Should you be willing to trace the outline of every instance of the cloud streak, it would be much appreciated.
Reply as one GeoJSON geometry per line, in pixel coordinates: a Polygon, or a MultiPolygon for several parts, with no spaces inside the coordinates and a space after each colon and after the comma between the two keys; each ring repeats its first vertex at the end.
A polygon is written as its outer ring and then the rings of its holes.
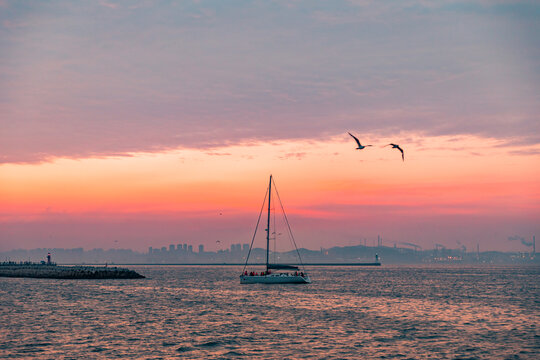
{"type": "Polygon", "coordinates": [[[540,8],[531,2],[479,2],[467,7],[453,0],[430,6],[421,1],[409,1],[393,8],[378,2],[298,2],[286,4],[258,2],[128,3],[119,2],[79,3],[56,1],[48,3],[6,2],[0,15],[0,128],[0,163],[42,162],[58,157],[82,158],[159,151],[181,147],[207,149],[246,142],[297,139],[322,139],[351,130],[385,136],[407,131],[429,135],[471,134],[536,144],[540,142],[538,87],[540,83],[540,56],[536,34],[540,32],[540,25],[529,16],[540,8]]]}

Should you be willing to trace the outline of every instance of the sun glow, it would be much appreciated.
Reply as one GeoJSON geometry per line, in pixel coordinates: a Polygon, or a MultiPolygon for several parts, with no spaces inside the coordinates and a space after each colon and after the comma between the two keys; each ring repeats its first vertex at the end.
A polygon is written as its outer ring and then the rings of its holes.
{"type": "Polygon", "coordinates": [[[483,141],[470,137],[459,138],[441,137],[404,142],[405,162],[401,161],[399,151],[384,146],[390,139],[379,140],[377,146],[358,151],[349,140],[341,136],[330,141],[311,142],[297,141],[248,144],[210,150],[183,149],[154,154],[139,153],[126,157],[79,159],[58,159],[52,162],[33,165],[3,165],[0,169],[2,186],[0,191],[4,213],[24,215],[45,212],[83,213],[88,212],[132,212],[203,211],[211,209],[235,209],[241,211],[250,211],[257,206],[267,175],[273,173],[292,210],[312,214],[325,205],[348,204],[399,206],[415,207],[429,211],[483,211],[494,211],[498,205],[503,210],[537,211],[539,192],[536,186],[540,178],[537,155],[519,156],[509,154],[509,148],[498,149],[495,141],[483,141]]]}

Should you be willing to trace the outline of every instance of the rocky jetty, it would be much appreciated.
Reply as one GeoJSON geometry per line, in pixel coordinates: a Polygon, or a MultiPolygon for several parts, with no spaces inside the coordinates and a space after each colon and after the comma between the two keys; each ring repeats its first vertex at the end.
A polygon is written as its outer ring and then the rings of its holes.
{"type": "Polygon", "coordinates": [[[0,277],[16,277],[39,278],[68,279],[129,279],[146,278],[132,270],[124,268],[110,267],[76,266],[61,266],[42,264],[31,264],[25,263],[21,264],[13,263],[0,264],[0,277]]]}

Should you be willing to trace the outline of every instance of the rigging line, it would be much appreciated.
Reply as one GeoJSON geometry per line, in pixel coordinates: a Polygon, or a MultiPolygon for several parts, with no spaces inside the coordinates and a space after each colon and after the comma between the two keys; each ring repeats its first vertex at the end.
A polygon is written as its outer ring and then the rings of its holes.
{"type": "Polygon", "coordinates": [[[245,271],[245,270],[247,266],[252,248],[254,241],[258,228],[264,207],[268,194],[268,188],[267,188],[263,202],[261,208],[255,229],[250,246],[242,272],[243,275],[245,271]]]}
{"type": "Polygon", "coordinates": [[[274,205],[274,214],[273,218],[274,228],[274,239],[273,237],[274,243],[274,255],[273,253],[274,259],[274,263],[278,263],[276,261],[276,253],[277,235],[276,218],[276,210],[274,205]]]}
{"type": "MultiPolygon", "coordinates": [[[[294,242],[293,241],[293,237],[291,232],[287,230],[286,235],[287,233],[287,238],[292,246],[291,248],[292,250],[292,247],[296,248],[296,246],[294,242]]],[[[285,224],[287,224],[286,220],[285,219],[285,213],[283,209],[282,211],[282,219],[285,224]]]]}
{"type": "Polygon", "coordinates": [[[301,256],[293,236],[287,216],[284,210],[283,204],[282,204],[278,190],[274,180],[272,179],[277,196],[283,213],[287,226],[289,232],[295,247],[300,263],[304,272],[305,272],[305,268],[301,258],[301,256]]]}
{"type": "MultiPolygon", "coordinates": [[[[274,186],[278,195],[278,199],[279,199],[282,212],[281,213],[283,222],[284,220],[285,225],[288,225],[288,221],[287,221],[285,212],[283,206],[279,197],[279,193],[277,192],[277,188],[274,182],[274,186]]],[[[296,248],[296,244],[293,242],[293,238],[292,231],[289,226],[289,229],[287,229],[287,237],[291,245],[296,248]]]]}

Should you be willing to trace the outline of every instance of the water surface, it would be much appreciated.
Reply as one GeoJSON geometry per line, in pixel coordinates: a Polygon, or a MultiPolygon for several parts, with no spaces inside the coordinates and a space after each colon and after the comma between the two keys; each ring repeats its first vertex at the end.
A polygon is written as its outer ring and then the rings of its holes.
{"type": "Polygon", "coordinates": [[[130,266],[148,278],[133,280],[69,280],[0,278],[0,311],[2,318],[0,337],[0,358],[85,358],[96,359],[127,358],[270,358],[274,359],[291,358],[336,359],[346,358],[387,359],[540,359],[540,302],[539,267],[399,267],[355,268],[317,267],[307,268],[314,283],[305,285],[294,284],[272,285],[259,284],[239,285],[240,267],[130,266]]]}

